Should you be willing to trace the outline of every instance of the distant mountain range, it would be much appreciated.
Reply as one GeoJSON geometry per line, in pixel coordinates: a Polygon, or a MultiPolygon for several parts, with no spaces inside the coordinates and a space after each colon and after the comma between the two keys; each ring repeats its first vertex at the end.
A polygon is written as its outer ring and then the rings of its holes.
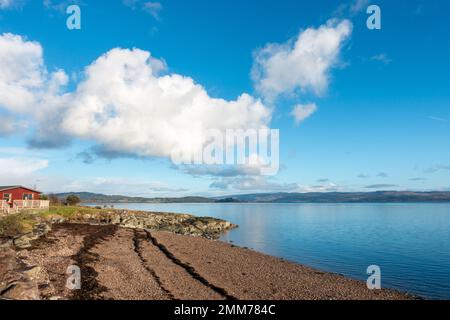
{"type": "Polygon", "coordinates": [[[155,198],[135,197],[131,197],[119,195],[108,195],[85,192],[61,193],[55,195],[62,200],[69,195],[76,195],[85,203],[184,203],[226,203],[241,202],[264,203],[367,203],[372,202],[376,203],[395,202],[404,202],[408,203],[417,202],[450,202],[450,192],[421,192],[399,191],[378,191],[376,192],[343,192],[313,193],[266,193],[234,195],[219,197],[199,197],[195,196],[175,198],[165,197],[155,198]]]}
{"type": "Polygon", "coordinates": [[[60,199],[64,199],[70,195],[75,195],[79,197],[82,202],[87,203],[194,203],[215,202],[215,200],[210,198],[191,196],[193,197],[167,198],[153,198],[137,197],[133,197],[118,195],[107,195],[95,193],[85,192],[73,192],[69,193],[59,193],[54,195],[60,199]]]}

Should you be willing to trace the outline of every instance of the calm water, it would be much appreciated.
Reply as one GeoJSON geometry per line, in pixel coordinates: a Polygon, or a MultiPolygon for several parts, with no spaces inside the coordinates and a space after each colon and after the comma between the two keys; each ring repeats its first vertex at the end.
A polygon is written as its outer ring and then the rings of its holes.
{"type": "Polygon", "coordinates": [[[400,289],[431,299],[450,299],[450,204],[115,204],[116,208],[183,213],[189,213],[200,216],[208,216],[225,219],[239,225],[240,227],[222,236],[223,241],[233,241],[236,245],[248,247],[264,253],[284,258],[326,271],[338,273],[362,280],[367,279],[366,270],[368,266],[374,264],[381,267],[382,279],[382,286],[400,289]]]}

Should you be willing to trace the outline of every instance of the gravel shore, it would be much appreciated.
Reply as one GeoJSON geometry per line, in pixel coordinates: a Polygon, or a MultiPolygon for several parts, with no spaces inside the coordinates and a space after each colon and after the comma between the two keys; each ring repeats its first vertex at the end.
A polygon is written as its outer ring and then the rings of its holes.
{"type": "Polygon", "coordinates": [[[131,229],[110,225],[58,224],[45,237],[36,241],[33,247],[18,252],[20,259],[27,265],[35,266],[34,277],[38,284],[40,298],[46,299],[106,299],[161,300],[175,299],[188,300],[253,299],[257,300],[314,299],[411,299],[408,295],[390,290],[368,290],[363,282],[355,281],[339,275],[321,272],[304,266],[242,248],[226,243],[193,236],[178,235],[168,232],[131,229]],[[82,280],[81,290],[70,290],[65,287],[67,277],[66,270],[69,265],[77,265],[81,268],[82,280]]]}

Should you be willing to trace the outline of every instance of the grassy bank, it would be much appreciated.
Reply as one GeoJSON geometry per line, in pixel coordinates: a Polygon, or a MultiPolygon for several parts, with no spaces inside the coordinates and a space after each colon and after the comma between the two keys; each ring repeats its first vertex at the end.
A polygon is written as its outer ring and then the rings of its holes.
{"type": "Polygon", "coordinates": [[[73,206],[74,207],[66,206],[51,206],[48,211],[35,212],[29,211],[0,217],[0,236],[7,237],[12,237],[20,234],[24,234],[32,231],[35,225],[44,222],[60,218],[69,219],[76,217],[87,215],[96,215],[100,213],[101,209],[73,206]]]}
{"type": "Polygon", "coordinates": [[[55,223],[65,223],[115,225],[130,228],[161,230],[188,235],[195,235],[216,238],[224,231],[238,227],[231,223],[223,220],[205,217],[197,217],[186,214],[178,214],[154,212],[135,211],[118,209],[103,208],[96,208],[80,206],[52,206],[48,211],[34,212],[24,212],[7,216],[0,219],[0,237],[6,237],[10,238],[33,232],[35,228],[41,228],[43,224],[51,225],[55,223]]]}

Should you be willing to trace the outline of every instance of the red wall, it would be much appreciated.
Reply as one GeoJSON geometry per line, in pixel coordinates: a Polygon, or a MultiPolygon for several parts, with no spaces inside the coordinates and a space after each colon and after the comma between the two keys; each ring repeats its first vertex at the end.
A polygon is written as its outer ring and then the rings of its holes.
{"type": "Polygon", "coordinates": [[[0,200],[3,200],[4,193],[8,194],[12,194],[12,201],[17,200],[23,200],[23,195],[24,193],[29,194],[33,194],[33,200],[38,200],[40,199],[40,195],[41,193],[29,190],[25,188],[16,188],[14,189],[0,191],[0,200]]]}

